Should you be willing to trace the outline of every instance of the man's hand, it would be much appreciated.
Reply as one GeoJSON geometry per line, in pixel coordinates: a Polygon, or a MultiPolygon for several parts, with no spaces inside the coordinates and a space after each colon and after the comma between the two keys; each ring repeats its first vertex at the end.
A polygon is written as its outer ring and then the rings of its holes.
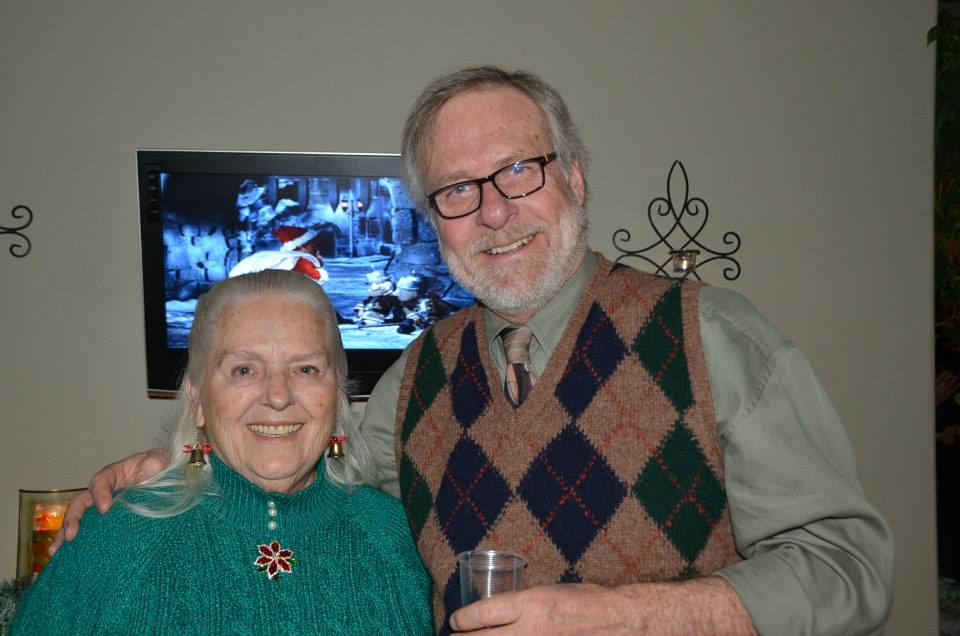
{"type": "Polygon", "coordinates": [[[749,616],[735,592],[724,580],[717,577],[706,577],[682,582],[637,584],[609,588],[590,584],[565,584],[536,587],[520,592],[508,593],[474,603],[455,612],[451,618],[451,627],[456,631],[505,636],[540,634],[559,636],[617,636],[655,634],[662,636],[696,636],[715,634],[726,636],[756,635],[749,616]]]}
{"type": "Polygon", "coordinates": [[[65,540],[72,541],[78,533],[82,516],[91,505],[95,504],[101,515],[109,510],[113,502],[113,493],[120,489],[137,484],[156,474],[167,465],[168,455],[164,449],[154,448],[149,451],[135,454],[125,459],[106,466],[96,473],[91,480],[88,489],[73,498],[64,517],[63,525],[49,548],[49,553],[52,557],[65,540]]]}

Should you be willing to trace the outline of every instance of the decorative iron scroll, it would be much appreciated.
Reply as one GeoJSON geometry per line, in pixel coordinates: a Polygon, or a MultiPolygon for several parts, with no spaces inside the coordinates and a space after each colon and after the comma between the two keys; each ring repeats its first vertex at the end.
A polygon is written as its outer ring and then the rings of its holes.
{"type": "Polygon", "coordinates": [[[10,247],[9,251],[11,255],[17,258],[24,258],[31,250],[32,245],[29,238],[20,232],[31,224],[33,220],[33,213],[27,206],[21,205],[17,205],[11,211],[12,218],[16,219],[27,218],[22,224],[11,227],[0,225],[0,235],[11,234],[19,238],[22,242],[15,241],[10,247]],[[22,209],[26,213],[20,212],[22,209]]]}
{"type": "Polygon", "coordinates": [[[739,277],[741,269],[739,262],[731,256],[740,249],[740,236],[732,231],[725,232],[722,241],[726,249],[714,250],[705,246],[698,238],[705,227],[709,216],[709,209],[705,201],[698,197],[690,197],[687,173],[682,163],[677,159],[672,165],[667,177],[667,196],[653,199],[648,206],[647,214],[649,222],[659,240],[639,249],[629,249],[625,246],[631,239],[631,232],[622,228],[614,232],[612,240],[614,247],[622,254],[616,258],[616,263],[628,257],[640,258],[654,267],[656,274],[670,276],[666,268],[672,261],[678,278],[692,276],[701,281],[698,270],[712,261],[726,261],[723,274],[727,280],[734,280],[739,277]],[[666,247],[667,255],[661,262],[656,262],[656,247],[666,247]],[[696,262],[700,254],[710,255],[696,262]]]}

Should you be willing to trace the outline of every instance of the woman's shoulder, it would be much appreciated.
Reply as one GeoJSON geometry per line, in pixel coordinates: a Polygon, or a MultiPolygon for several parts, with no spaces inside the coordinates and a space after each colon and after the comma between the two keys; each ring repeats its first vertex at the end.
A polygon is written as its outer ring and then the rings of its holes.
{"type": "Polygon", "coordinates": [[[137,558],[154,550],[157,544],[170,538],[179,522],[176,518],[164,519],[146,517],[136,513],[118,500],[107,513],[101,514],[93,507],[89,508],[82,518],[79,532],[73,541],[65,543],[52,561],[82,560],[89,563],[94,555],[123,554],[127,557],[137,558]]]}
{"type": "Polygon", "coordinates": [[[96,631],[92,626],[115,619],[123,598],[134,590],[143,579],[142,574],[155,556],[164,552],[157,549],[164,541],[177,541],[172,520],[147,518],[133,512],[119,501],[106,513],[102,514],[92,507],[83,515],[79,534],[61,547],[21,599],[13,633],[35,633],[48,619],[67,627],[66,632],[89,633],[96,631]]]}
{"type": "Polygon", "coordinates": [[[353,488],[347,495],[356,511],[362,514],[372,512],[389,518],[396,517],[404,519],[404,509],[400,501],[391,495],[371,486],[361,485],[353,488]]]}
{"type": "Polygon", "coordinates": [[[364,485],[355,487],[346,495],[353,518],[358,526],[367,534],[379,541],[386,541],[395,545],[399,543],[412,543],[409,526],[404,509],[400,501],[391,495],[373,487],[364,485]]]}

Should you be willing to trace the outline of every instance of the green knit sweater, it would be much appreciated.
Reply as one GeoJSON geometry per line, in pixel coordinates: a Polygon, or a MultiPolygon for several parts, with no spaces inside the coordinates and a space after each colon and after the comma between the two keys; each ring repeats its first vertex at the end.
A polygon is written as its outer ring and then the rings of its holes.
{"type": "MultiPolygon", "coordinates": [[[[360,486],[350,494],[325,480],[322,461],[314,484],[290,495],[265,493],[211,455],[212,473],[223,497],[208,497],[192,510],[172,518],[147,519],[118,504],[103,517],[92,509],[85,515],[78,539],[63,546],[22,599],[12,626],[12,634],[379,634],[390,636],[432,634],[429,580],[418,557],[400,502],[374,489],[360,486]],[[254,563],[261,557],[281,570],[271,579],[270,568],[254,563]],[[287,573],[276,553],[291,566],[287,573]],[[271,519],[278,524],[274,530],[267,529],[271,519]]],[[[131,501],[144,501],[141,495],[130,494],[131,501]]]]}

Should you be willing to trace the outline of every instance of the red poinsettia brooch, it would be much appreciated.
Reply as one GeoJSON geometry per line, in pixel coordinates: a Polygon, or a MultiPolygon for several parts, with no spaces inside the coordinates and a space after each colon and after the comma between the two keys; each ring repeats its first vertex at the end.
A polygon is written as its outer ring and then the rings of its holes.
{"type": "Polygon", "coordinates": [[[267,572],[269,579],[279,582],[278,576],[281,572],[290,573],[297,560],[293,558],[293,552],[282,547],[279,541],[275,540],[268,545],[262,544],[257,547],[260,554],[254,563],[258,572],[267,572]]]}

